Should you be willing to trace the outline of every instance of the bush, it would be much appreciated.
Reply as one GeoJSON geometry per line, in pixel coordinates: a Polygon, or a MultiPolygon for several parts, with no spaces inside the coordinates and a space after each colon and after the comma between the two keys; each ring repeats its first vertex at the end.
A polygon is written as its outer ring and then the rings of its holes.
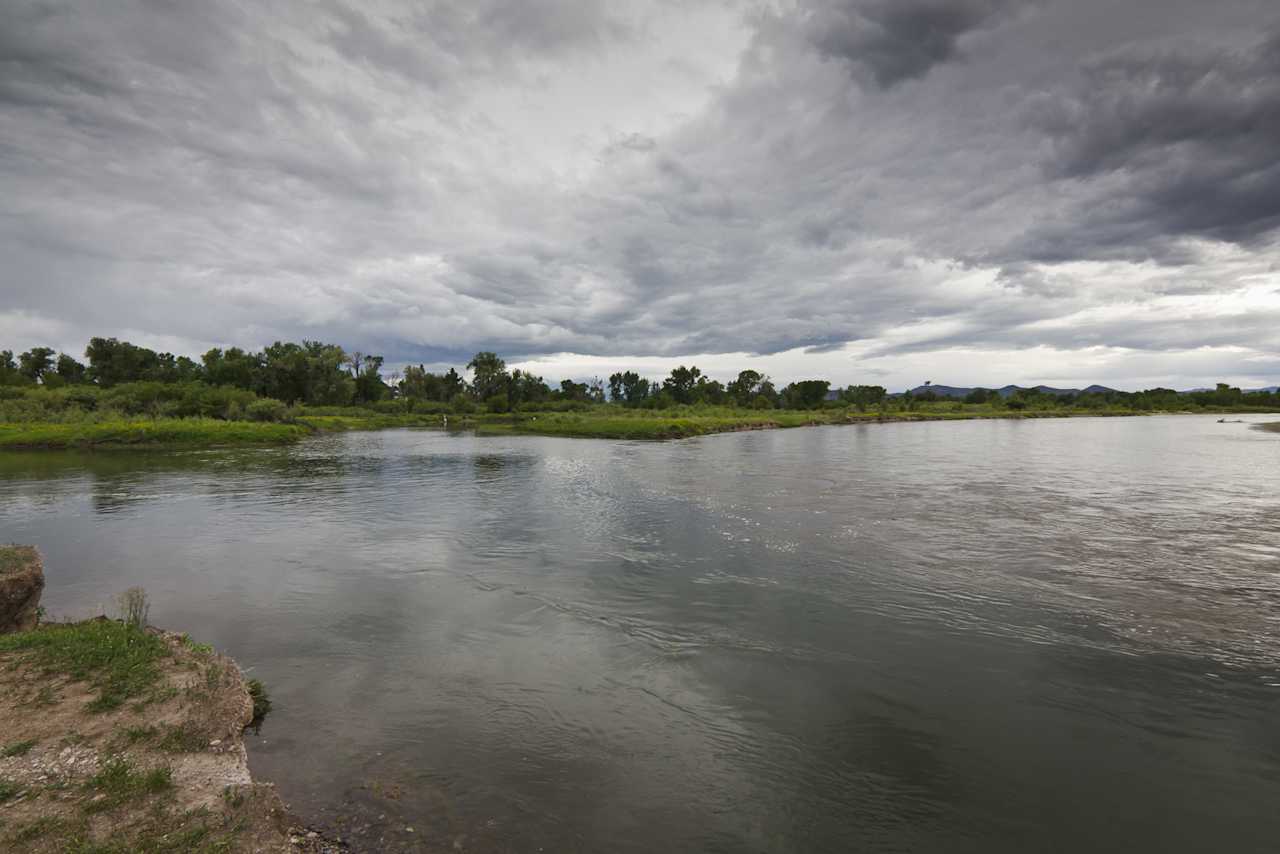
{"type": "Polygon", "coordinates": [[[250,421],[273,422],[282,422],[287,420],[289,416],[289,407],[277,400],[266,398],[249,403],[244,409],[245,417],[250,421]]]}
{"type": "Polygon", "coordinates": [[[450,409],[454,412],[461,414],[467,414],[475,411],[475,406],[471,399],[461,392],[455,395],[450,402],[450,409]]]}

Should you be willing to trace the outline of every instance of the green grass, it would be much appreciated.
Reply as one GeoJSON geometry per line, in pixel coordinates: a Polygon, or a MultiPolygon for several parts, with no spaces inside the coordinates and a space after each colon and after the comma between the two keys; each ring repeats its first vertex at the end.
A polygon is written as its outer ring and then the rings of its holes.
{"type": "Polygon", "coordinates": [[[271,710],[272,703],[262,682],[256,679],[250,679],[247,684],[248,691],[253,702],[253,724],[259,724],[271,710]]]}
{"type": "Polygon", "coordinates": [[[22,791],[21,787],[16,783],[5,778],[0,778],[0,804],[4,803],[22,791]]]}
{"type": "Polygon", "coordinates": [[[48,836],[61,835],[69,831],[74,826],[65,819],[56,817],[44,816],[22,827],[10,837],[10,841],[17,843],[23,843],[41,839],[48,836]]]}
{"type": "Polygon", "coordinates": [[[107,711],[117,708],[129,699],[142,697],[154,687],[161,673],[157,663],[171,653],[163,640],[139,627],[103,619],[69,625],[46,625],[34,630],[0,637],[0,653],[13,652],[26,653],[36,665],[51,673],[63,673],[78,681],[87,681],[97,692],[97,696],[89,705],[90,711],[107,711]]]}
{"type": "Polygon", "coordinates": [[[945,404],[919,405],[915,409],[859,412],[853,409],[837,408],[810,410],[752,410],[717,407],[682,407],[665,410],[628,409],[614,406],[603,406],[587,411],[528,413],[476,416],[474,423],[479,433],[513,433],[592,438],[643,439],[672,439],[746,430],[780,428],[827,424],[845,424],[894,421],[964,420],[998,418],[1032,418],[1140,414],[1126,410],[1008,410],[979,405],[945,404]]]}
{"type": "Polygon", "coordinates": [[[354,408],[347,413],[337,414],[337,410],[324,409],[319,415],[304,411],[297,422],[319,432],[333,432],[411,427],[440,427],[444,419],[438,414],[381,414],[354,408]]]}
{"type": "Polygon", "coordinates": [[[114,757],[105,763],[97,774],[85,783],[85,788],[105,797],[88,801],[85,807],[86,812],[100,812],[109,810],[131,801],[166,792],[173,788],[171,768],[161,767],[138,771],[123,757],[114,757]]]}
{"type": "Polygon", "coordinates": [[[24,567],[31,561],[38,558],[35,549],[29,546],[11,545],[0,545],[0,574],[14,572],[24,567]]]}
{"type": "Polygon", "coordinates": [[[170,726],[165,728],[155,746],[162,751],[173,753],[185,753],[198,752],[204,749],[207,743],[205,739],[199,732],[184,726],[170,726]]]}
{"type": "Polygon", "coordinates": [[[73,423],[28,422],[0,423],[0,448],[99,448],[160,446],[171,447],[200,447],[218,445],[281,443],[298,440],[311,432],[306,426],[271,422],[229,421],[207,418],[156,418],[73,423]]]}
{"type": "Polygon", "coordinates": [[[12,743],[7,745],[2,749],[0,749],[0,756],[5,757],[12,757],[24,755],[33,747],[37,744],[37,740],[27,740],[12,743]]]}

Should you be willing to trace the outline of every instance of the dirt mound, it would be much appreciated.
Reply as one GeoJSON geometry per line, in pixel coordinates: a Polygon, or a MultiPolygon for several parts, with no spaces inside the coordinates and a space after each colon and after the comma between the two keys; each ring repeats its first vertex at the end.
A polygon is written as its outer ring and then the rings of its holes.
{"type": "Polygon", "coordinates": [[[28,546],[0,545],[0,634],[33,629],[38,621],[39,600],[45,585],[43,569],[39,555],[35,548],[28,546]]]}
{"type": "Polygon", "coordinates": [[[251,780],[242,734],[253,715],[253,703],[245,679],[235,662],[183,636],[100,618],[82,623],[48,626],[0,638],[0,850],[17,852],[108,851],[260,852],[340,850],[314,835],[298,831],[273,787],[251,780]]]}

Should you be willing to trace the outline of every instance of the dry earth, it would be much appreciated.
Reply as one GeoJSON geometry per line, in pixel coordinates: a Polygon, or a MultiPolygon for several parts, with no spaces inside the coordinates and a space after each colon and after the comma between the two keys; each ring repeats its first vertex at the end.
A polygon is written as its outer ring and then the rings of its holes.
{"type": "Polygon", "coordinates": [[[160,676],[145,694],[108,711],[90,711],[96,692],[92,685],[38,664],[30,650],[0,652],[0,850],[18,852],[238,852],[335,851],[346,850],[294,825],[273,786],[251,781],[242,733],[253,717],[253,705],[244,677],[235,662],[176,634],[147,629],[168,647],[168,655],[160,660],[160,676]]]}

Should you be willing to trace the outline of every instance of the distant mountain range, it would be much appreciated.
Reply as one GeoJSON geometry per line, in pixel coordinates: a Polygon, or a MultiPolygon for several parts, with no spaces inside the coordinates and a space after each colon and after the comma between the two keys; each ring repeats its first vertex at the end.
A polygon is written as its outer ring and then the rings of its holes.
{"type": "MultiPolygon", "coordinates": [[[[908,392],[914,396],[926,392],[931,392],[940,397],[963,398],[973,391],[974,387],[957,387],[935,384],[919,385],[908,392]]],[[[1078,395],[1084,393],[1103,393],[1119,391],[1099,384],[1093,384],[1083,389],[1069,388],[1058,388],[1040,385],[1029,388],[1045,394],[1064,396],[1069,395],[1078,395]]],[[[994,390],[1003,397],[1008,397],[1025,387],[1010,384],[994,390]]],[[[1271,386],[1257,389],[1243,389],[1245,393],[1261,392],[1266,393],[1274,393],[1280,390],[1280,386],[1271,386]]],[[[1189,389],[1178,393],[1185,394],[1214,389],[1189,389]]],[[[902,393],[896,393],[890,396],[901,396],[902,393]]]]}

